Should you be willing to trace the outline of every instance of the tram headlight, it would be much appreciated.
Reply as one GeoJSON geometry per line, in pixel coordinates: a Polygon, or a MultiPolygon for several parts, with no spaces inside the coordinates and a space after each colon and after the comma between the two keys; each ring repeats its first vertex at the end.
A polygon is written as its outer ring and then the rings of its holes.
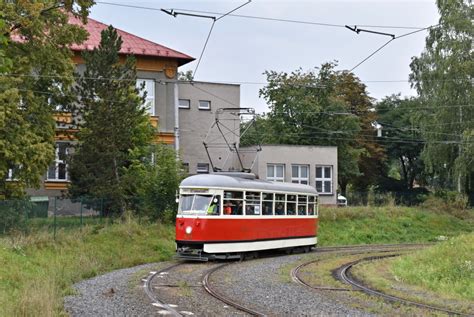
{"type": "Polygon", "coordinates": [[[187,226],[185,229],[186,234],[191,234],[192,230],[192,227],[191,226],[187,226]]]}

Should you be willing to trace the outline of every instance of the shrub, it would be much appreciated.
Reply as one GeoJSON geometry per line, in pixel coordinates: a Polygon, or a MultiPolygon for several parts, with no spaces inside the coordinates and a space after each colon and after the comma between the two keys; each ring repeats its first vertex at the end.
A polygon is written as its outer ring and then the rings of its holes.
{"type": "Polygon", "coordinates": [[[132,209],[137,211],[139,216],[151,219],[164,218],[174,218],[177,209],[176,200],[176,194],[179,187],[179,184],[183,177],[180,161],[176,160],[176,152],[171,148],[165,145],[158,145],[153,149],[154,163],[146,165],[138,165],[138,168],[130,170],[130,178],[139,178],[140,182],[137,185],[137,195],[131,199],[132,209]]]}

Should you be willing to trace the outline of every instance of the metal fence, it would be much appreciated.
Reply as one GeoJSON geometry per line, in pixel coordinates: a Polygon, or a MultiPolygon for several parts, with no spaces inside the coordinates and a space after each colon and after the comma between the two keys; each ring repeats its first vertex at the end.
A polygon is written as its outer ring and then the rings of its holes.
{"type": "Polygon", "coordinates": [[[29,232],[37,230],[46,230],[52,233],[55,238],[59,229],[66,230],[81,227],[87,224],[102,224],[113,216],[104,212],[104,207],[108,202],[103,199],[82,199],[72,200],[60,197],[48,197],[47,199],[41,200],[10,200],[0,201],[0,236],[15,231],[29,232]]]}

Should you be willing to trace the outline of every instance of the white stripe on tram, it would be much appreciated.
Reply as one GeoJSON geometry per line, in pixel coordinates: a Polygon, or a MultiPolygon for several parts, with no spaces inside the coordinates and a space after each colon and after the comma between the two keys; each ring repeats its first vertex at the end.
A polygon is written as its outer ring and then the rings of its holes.
{"type": "Polygon", "coordinates": [[[204,252],[209,253],[225,253],[238,252],[255,251],[271,249],[287,248],[292,247],[313,245],[317,244],[317,237],[310,237],[308,238],[285,239],[277,240],[258,241],[250,242],[236,242],[220,243],[204,244],[204,252]]]}

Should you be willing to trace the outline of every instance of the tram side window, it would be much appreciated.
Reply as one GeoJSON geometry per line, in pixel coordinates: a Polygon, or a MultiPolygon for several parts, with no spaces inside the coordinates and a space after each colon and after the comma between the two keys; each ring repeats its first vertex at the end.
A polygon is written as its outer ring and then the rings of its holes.
{"type": "Polygon", "coordinates": [[[275,215],[284,215],[285,213],[285,194],[275,194],[275,215]]]}
{"type": "Polygon", "coordinates": [[[262,209],[262,214],[265,215],[273,215],[273,206],[274,194],[272,193],[263,193],[262,209]]]}
{"type": "Polygon", "coordinates": [[[296,195],[287,195],[287,215],[295,215],[296,213],[296,195]]]}
{"type": "Polygon", "coordinates": [[[260,215],[261,211],[260,208],[260,204],[261,194],[258,192],[246,192],[246,208],[245,206],[246,211],[245,214],[248,215],[260,215]]]}
{"type": "Polygon", "coordinates": [[[307,203],[307,196],[305,195],[298,195],[298,215],[306,215],[307,203]]]}
{"type": "Polygon", "coordinates": [[[223,214],[226,215],[243,215],[243,192],[233,191],[225,191],[224,193],[223,210],[223,214]]]}
{"type": "Polygon", "coordinates": [[[316,208],[315,207],[315,197],[313,196],[309,196],[308,199],[308,215],[314,215],[315,213],[316,208]]]}

